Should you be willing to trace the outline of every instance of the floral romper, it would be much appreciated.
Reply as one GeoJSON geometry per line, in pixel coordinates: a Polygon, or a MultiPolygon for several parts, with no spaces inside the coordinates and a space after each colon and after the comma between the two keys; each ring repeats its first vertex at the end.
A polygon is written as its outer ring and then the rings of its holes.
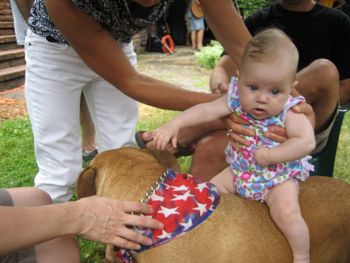
{"type": "Polygon", "coordinates": [[[233,171],[233,181],[236,191],[239,195],[248,199],[263,201],[265,195],[269,189],[286,181],[292,178],[304,181],[309,175],[309,171],[313,171],[313,166],[307,161],[311,159],[311,155],[298,160],[270,165],[266,167],[262,167],[257,164],[253,156],[254,151],[261,146],[272,148],[280,144],[269,139],[264,136],[264,132],[267,131],[270,125],[284,127],[285,116],[288,110],[295,105],[304,100],[303,96],[293,97],[290,96],[283,109],[280,114],[263,120],[257,120],[242,110],[240,106],[238,90],[236,78],[232,78],[228,94],[228,104],[231,110],[244,119],[249,122],[249,127],[255,128],[256,136],[252,137],[247,136],[246,138],[250,143],[249,147],[240,144],[240,151],[235,151],[230,142],[225,149],[226,159],[233,171]]]}

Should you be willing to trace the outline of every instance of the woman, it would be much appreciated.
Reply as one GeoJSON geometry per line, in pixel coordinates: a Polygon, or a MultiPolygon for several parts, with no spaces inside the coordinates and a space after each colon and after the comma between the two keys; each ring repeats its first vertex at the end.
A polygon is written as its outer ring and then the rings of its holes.
{"type": "MultiPolygon", "coordinates": [[[[167,83],[142,75],[135,70],[136,58],[131,41],[132,35],[138,31],[148,27],[163,15],[170,3],[170,0],[141,0],[135,1],[113,0],[88,1],[84,0],[38,0],[33,3],[28,23],[29,27],[25,47],[27,65],[26,76],[26,99],[34,136],[36,155],[39,171],[35,179],[35,185],[49,193],[55,203],[69,200],[81,168],[81,151],[79,117],[79,102],[82,91],[84,92],[96,129],[99,152],[134,144],[133,137],[137,119],[137,105],[135,100],[160,108],[182,110],[199,103],[214,100],[218,96],[184,90],[167,83]]],[[[207,18],[218,38],[223,40],[229,53],[239,62],[242,49],[250,37],[248,32],[237,14],[231,1],[221,1],[219,5],[207,0],[201,4],[204,11],[208,10],[207,18]],[[231,27],[225,27],[226,23],[236,24],[235,33],[230,34],[231,27]],[[222,19],[223,9],[227,15],[222,19]]]]}

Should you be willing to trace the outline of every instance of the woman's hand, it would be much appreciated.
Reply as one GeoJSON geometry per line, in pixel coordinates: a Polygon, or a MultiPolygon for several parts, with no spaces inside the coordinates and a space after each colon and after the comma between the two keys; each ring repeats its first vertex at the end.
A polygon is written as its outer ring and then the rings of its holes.
{"type": "Polygon", "coordinates": [[[76,202],[78,214],[77,222],[79,229],[78,234],[79,234],[88,239],[114,245],[122,248],[133,249],[140,249],[140,244],[147,245],[152,245],[152,240],[143,235],[138,233],[130,227],[135,226],[146,228],[159,229],[163,229],[163,224],[153,219],[137,214],[149,214],[153,209],[149,206],[138,202],[120,201],[108,198],[94,196],[77,200],[76,202]]]}
{"type": "MultiPolygon", "coordinates": [[[[272,140],[277,142],[282,143],[288,139],[287,134],[285,129],[281,127],[274,126],[270,126],[268,131],[264,133],[266,137],[272,140]]],[[[312,108],[310,104],[305,103],[301,103],[296,105],[291,108],[293,112],[298,113],[304,114],[310,122],[314,129],[315,125],[315,115],[312,108]]]]}
{"type": "Polygon", "coordinates": [[[234,113],[231,114],[223,118],[222,119],[228,128],[228,132],[227,134],[234,143],[239,143],[244,145],[248,147],[250,146],[250,142],[246,141],[242,136],[253,136],[255,135],[255,131],[249,128],[242,126],[248,123],[247,122],[239,117],[234,113]]]}

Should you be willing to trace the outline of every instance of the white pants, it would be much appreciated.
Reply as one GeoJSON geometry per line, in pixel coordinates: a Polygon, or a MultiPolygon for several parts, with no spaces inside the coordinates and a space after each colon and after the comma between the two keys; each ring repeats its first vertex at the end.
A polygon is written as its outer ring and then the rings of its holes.
{"type": "Polygon", "coordinates": [[[24,19],[19,9],[15,0],[10,0],[11,7],[13,18],[15,32],[17,44],[20,45],[24,45],[25,38],[27,27],[26,21],[24,19]]]}
{"type": "MultiPolygon", "coordinates": [[[[34,137],[35,153],[39,170],[35,178],[35,186],[47,192],[55,202],[68,201],[71,197],[78,177],[82,167],[82,152],[79,117],[81,92],[83,92],[95,126],[98,147],[100,152],[118,147],[135,145],[134,136],[138,115],[137,102],[124,94],[100,77],[86,65],[69,45],[58,43],[52,43],[28,30],[25,42],[25,52],[27,66],[25,80],[25,95],[34,137]]],[[[128,44],[122,44],[122,48],[132,64],[136,66],[136,57],[132,43],[128,44]]]]}

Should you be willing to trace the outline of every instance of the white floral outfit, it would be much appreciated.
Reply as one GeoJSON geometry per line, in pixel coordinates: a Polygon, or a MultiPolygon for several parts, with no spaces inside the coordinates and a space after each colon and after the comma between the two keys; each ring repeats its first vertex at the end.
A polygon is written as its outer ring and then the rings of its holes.
{"type": "Polygon", "coordinates": [[[235,77],[232,78],[228,94],[228,104],[231,110],[239,116],[249,122],[249,127],[255,128],[256,136],[252,137],[247,136],[245,139],[250,142],[250,147],[240,145],[239,151],[235,151],[231,143],[225,148],[226,160],[232,169],[234,174],[233,181],[236,191],[239,195],[248,199],[263,201],[265,195],[269,189],[286,181],[294,178],[303,181],[308,178],[310,170],[313,170],[313,166],[307,161],[311,159],[311,155],[298,160],[270,165],[266,167],[262,167],[257,164],[253,156],[254,151],[262,146],[272,148],[280,144],[271,140],[264,136],[264,132],[267,131],[270,125],[284,127],[285,116],[288,110],[295,105],[304,100],[303,96],[293,97],[290,96],[283,109],[278,115],[262,120],[257,120],[242,110],[239,100],[239,93],[235,77]]]}

